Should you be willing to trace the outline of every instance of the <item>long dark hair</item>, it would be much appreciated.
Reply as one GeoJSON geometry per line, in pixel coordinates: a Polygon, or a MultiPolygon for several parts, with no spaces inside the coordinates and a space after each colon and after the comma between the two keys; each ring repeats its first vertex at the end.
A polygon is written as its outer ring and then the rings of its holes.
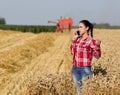
{"type": "Polygon", "coordinates": [[[87,20],[82,20],[78,23],[82,23],[87,27],[89,27],[88,32],[88,34],[90,30],[91,33],[91,37],[93,37],[93,27],[94,27],[92,23],[91,23],[87,20]]]}

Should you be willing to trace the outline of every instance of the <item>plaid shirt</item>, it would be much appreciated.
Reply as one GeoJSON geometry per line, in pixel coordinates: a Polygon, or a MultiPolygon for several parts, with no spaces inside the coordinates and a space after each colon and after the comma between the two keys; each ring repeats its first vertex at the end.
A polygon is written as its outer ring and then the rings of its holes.
{"type": "Polygon", "coordinates": [[[83,40],[80,38],[76,39],[78,40],[73,40],[70,46],[70,51],[73,56],[73,65],[79,67],[87,66],[91,66],[92,57],[94,56],[96,56],[94,57],[98,59],[101,55],[101,50],[100,49],[98,50],[95,49],[96,45],[96,40],[95,40],[89,36],[87,38],[83,40]]]}

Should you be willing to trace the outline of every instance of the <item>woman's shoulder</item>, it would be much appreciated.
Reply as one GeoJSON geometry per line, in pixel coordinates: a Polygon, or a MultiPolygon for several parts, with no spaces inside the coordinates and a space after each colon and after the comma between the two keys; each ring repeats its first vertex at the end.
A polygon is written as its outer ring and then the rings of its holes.
{"type": "Polygon", "coordinates": [[[95,43],[96,41],[93,37],[89,36],[88,41],[91,43],[95,43]]]}
{"type": "Polygon", "coordinates": [[[90,36],[89,35],[88,40],[94,41],[96,40],[92,37],[90,36]]]}

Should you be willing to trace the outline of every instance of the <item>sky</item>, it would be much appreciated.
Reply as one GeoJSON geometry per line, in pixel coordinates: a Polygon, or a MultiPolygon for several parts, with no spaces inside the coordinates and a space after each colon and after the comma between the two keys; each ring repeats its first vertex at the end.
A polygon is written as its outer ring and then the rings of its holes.
{"type": "Polygon", "coordinates": [[[76,25],[78,24],[80,20],[86,19],[93,23],[108,23],[111,25],[120,25],[120,19],[119,21],[120,15],[120,0],[0,0],[0,17],[6,18],[5,19],[7,24],[27,25],[48,25],[48,20],[51,20],[56,21],[61,17],[71,17],[73,20],[73,24],[76,25]]]}

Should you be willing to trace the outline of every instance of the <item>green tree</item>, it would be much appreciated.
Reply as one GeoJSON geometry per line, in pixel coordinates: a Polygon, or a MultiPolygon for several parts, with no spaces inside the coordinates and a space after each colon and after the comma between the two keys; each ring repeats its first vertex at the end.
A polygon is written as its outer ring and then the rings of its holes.
{"type": "Polygon", "coordinates": [[[6,24],[6,23],[5,19],[0,17],[0,24],[6,24]]]}

